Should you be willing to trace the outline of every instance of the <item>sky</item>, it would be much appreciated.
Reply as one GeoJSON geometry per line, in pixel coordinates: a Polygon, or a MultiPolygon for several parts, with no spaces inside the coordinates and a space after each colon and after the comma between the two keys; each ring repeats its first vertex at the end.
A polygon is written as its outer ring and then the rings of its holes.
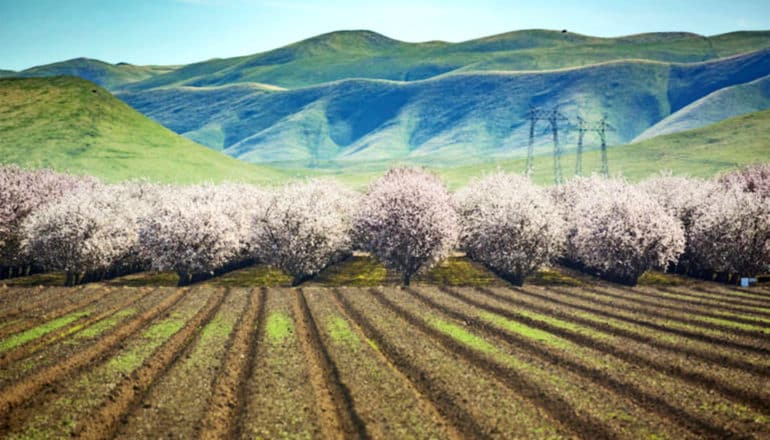
{"type": "Polygon", "coordinates": [[[262,52],[320,34],[337,30],[363,29],[372,30],[396,39],[413,42],[436,40],[455,42],[516,30],[533,28],[562,29],[589,35],[607,37],[657,31],[684,31],[710,35],[740,30],[770,30],[770,0],[571,0],[553,1],[481,0],[384,0],[378,1],[350,0],[0,0],[0,69],[20,70],[34,66],[79,57],[94,58],[113,63],[154,64],[172,65],[262,52]]]}

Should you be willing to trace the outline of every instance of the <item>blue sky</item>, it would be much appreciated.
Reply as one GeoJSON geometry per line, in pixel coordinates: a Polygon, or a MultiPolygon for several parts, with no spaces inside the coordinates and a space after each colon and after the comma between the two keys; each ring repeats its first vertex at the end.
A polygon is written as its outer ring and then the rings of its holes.
{"type": "Polygon", "coordinates": [[[115,63],[122,61],[137,64],[179,64],[219,57],[243,55],[264,51],[329,31],[345,29],[370,29],[404,41],[446,40],[459,41],[520,29],[536,28],[563,29],[596,36],[615,36],[654,31],[686,31],[709,35],[739,30],[770,30],[770,0],[657,0],[645,1],[575,0],[553,1],[480,0],[472,1],[438,0],[384,0],[375,2],[360,0],[115,0],[0,0],[0,69],[18,70],[37,65],[83,56],[115,63]]]}

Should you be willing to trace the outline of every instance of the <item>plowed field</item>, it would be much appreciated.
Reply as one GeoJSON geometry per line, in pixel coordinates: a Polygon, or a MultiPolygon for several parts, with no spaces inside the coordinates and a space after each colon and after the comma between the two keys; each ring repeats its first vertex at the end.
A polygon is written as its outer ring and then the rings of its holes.
{"type": "Polygon", "coordinates": [[[770,438],[770,292],[766,288],[744,289],[694,282],[684,286],[621,287],[601,282],[578,286],[556,285],[457,287],[419,284],[411,288],[357,287],[251,288],[203,284],[181,289],[170,287],[126,287],[98,284],[69,289],[12,287],[0,288],[0,438],[326,438],[429,439],[490,438],[683,439],[770,438]]]}

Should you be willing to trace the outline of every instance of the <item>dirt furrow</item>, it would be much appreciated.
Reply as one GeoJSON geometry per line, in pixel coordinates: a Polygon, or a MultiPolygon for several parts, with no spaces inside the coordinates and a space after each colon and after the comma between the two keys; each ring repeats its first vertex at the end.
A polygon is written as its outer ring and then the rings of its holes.
{"type": "Polygon", "coordinates": [[[370,437],[383,439],[396,438],[430,439],[435,438],[459,438],[459,434],[455,432],[451,433],[446,430],[447,422],[440,417],[432,405],[426,405],[424,400],[420,400],[403,376],[393,374],[393,371],[372,342],[364,336],[358,334],[345,315],[341,314],[326,291],[309,288],[302,291],[320,336],[321,342],[338,372],[342,386],[348,391],[355,411],[363,422],[370,437]]]}
{"type": "MultiPolygon", "coordinates": [[[[27,357],[41,349],[79,330],[90,326],[131,306],[139,301],[149,294],[150,290],[146,290],[131,296],[101,312],[87,315],[57,330],[23,344],[16,348],[0,355],[0,368],[4,367],[11,363],[27,357]]],[[[109,302],[109,298],[104,299],[109,302]]]]}
{"type": "MultiPolygon", "coordinates": [[[[463,403],[462,393],[450,386],[464,384],[463,378],[473,374],[472,368],[466,371],[466,376],[451,373],[452,382],[442,380],[441,371],[434,370],[444,364],[435,361],[433,371],[418,365],[418,356],[428,357],[434,350],[438,351],[438,346],[433,346],[419,352],[412,350],[406,350],[398,344],[406,342],[406,340],[396,338],[393,342],[380,327],[386,322],[393,326],[400,324],[384,319],[371,319],[372,311],[362,313],[349,297],[355,295],[348,292],[342,294],[340,289],[335,289],[334,294],[345,313],[380,350],[401,373],[408,378],[417,390],[428,398],[444,417],[452,421],[464,438],[482,439],[495,438],[508,431],[496,426],[490,427],[484,426],[485,416],[494,417],[490,409],[479,406],[482,413],[477,415],[472,412],[476,407],[467,408],[463,403]]],[[[522,415],[524,411],[520,412],[516,411],[508,416],[496,419],[505,421],[522,415]]],[[[512,400],[504,399],[507,403],[505,410],[511,406],[512,400]]],[[[478,398],[482,393],[473,393],[469,395],[478,398]]],[[[493,392],[488,392],[487,398],[493,399],[493,392]]],[[[413,344],[423,338],[411,340],[413,344]]],[[[502,388],[492,388],[499,393],[502,388]]],[[[432,356],[428,359],[443,359],[432,356]]],[[[475,377],[481,380],[481,375],[475,377]]],[[[516,437],[522,437],[520,432],[516,437]]],[[[490,402],[486,400],[480,404],[490,402]]]]}
{"type": "MultiPolygon", "coordinates": [[[[670,316],[679,318],[682,314],[697,318],[704,317],[736,323],[745,324],[766,329],[770,328],[770,321],[758,317],[756,318],[749,316],[736,316],[732,314],[715,313],[707,310],[703,310],[704,307],[715,307],[713,306],[700,306],[694,305],[686,306],[669,304],[664,296],[658,296],[655,301],[646,299],[638,298],[636,292],[631,289],[612,288],[602,287],[585,287],[581,290],[591,293],[593,298],[598,298],[602,301],[607,301],[617,306],[618,302],[625,303],[631,303],[642,307],[640,309],[646,312],[652,310],[655,314],[660,310],[672,311],[672,314],[667,314],[662,316],[670,316]]],[[[703,322],[696,319],[692,321],[700,323],[703,322]]]]}
{"type": "Polygon", "coordinates": [[[705,307],[729,311],[734,313],[745,314],[760,317],[770,318],[770,305],[754,304],[742,301],[727,301],[710,297],[704,297],[692,294],[692,290],[679,290],[672,287],[658,286],[651,288],[643,286],[638,286],[629,290],[639,296],[654,300],[659,300],[663,299],[670,302],[674,302],[688,306],[705,307]]]}
{"type": "Polygon", "coordinates": [[[22,380],[0,390],[0,426],[7,425],[6,419],[12,409],[30,398],[45,385],[50,384],[106,355],[128,337],[145,326],[152,320],[181,300],[187,293],[188,289],[174,289],[161,303],[127,323],[112,333],[99,340],[92,345],[58,363],[41,370],[22,380]]]}
{"type": "Polygon", "coordinates": [[[732,298],[739,298],[750,299],[764,304],[770,306],[770,291],[767,290],[767,287],[763,287],[741,288],[732,286],[730,287],[717,283],[702,282],[692,286],[693,289],[706,294],[719,297],[727,295],[732,298]]]}
{"type": "Polygon", "coordinates": [[[118,422],[129,413],[131,407],[168,368],[191,341],[203,325],[210,321],[225,299],[229,290],[212,294],[204,307],[177,332],[160,347],[156,351],[148,360],[115,390],[109,401],[75,430],[76,437],[87,439],[99,439],[111,436],[115,432],[118,422]]]}
{"type": "Polygon", "coordinates": [[[323,416],[321,420],[325,438],[355,438],[364,439],[369,438],[365,425],[353,408],[353,404],[349,391],[340,380],[338,371],[321,341],[318,328],[309,310],[305,296],[301,290],[296,290],[295,313],[298,334],[311,372],[310,376],[323,416]]]}
{"type": "Polygon", "coordinates": [[[0,320],[5,318],[32,310],[37,310],[48,304],[55,304],[59,301],[65,301],[68,296],[74,296],[86,290],[92,290],[94,286],[79,286],[75,288],[36,286],[38,287],[5,287],[6,294],[0,297],[0,320]]]}
{"type": "Polygon", "coordinates": [[[226,353],[231,341],[235,326],[245,310],[250,294],[250,289],[240,288],[232,288],[222,305],[211,320],[202,328],[178,359],[133,408],[131,415],[119,427],[119,431],[115,437],[119,439],[154,438],[194,438],[198,422],[203,418],[226,353]]]}
{"type": "Polygon", "coordinates": [[[242,411],[244,399],[243,392],[243,383],[249,374],[250,366],[253,365],[257,339],[256,330],[256,324],[263,321],[266,288],[252,290],[250,294],[248,304],[245,312],[237,323],[227,350],[221,373],[214,386],[214,390],[206,412],[199,427],[198,437],[204,439],[231,438],[237,435],[239,411],[242,411]]]}
{"type": "MultiPolygon", "coordinates": [[[[569,301],[560,298],[562,291],[554,287],[546,287],[545,290],[548,294],[538,292],[532,288],[524,286],[526,288],[510,288],[515,292],[530,297],[591,314],[639,326],[666,333],[727,348],[746,351],[765,356],[770,356],[770,349],[747,343],[696,331],[689,329],[683,329],[657,323],[652,320],[648,320],[635,316],[629,316],[601,309],[597,304],[587,305],[582,302],[569,301]]],[[[490,291],[479,287],[479,290],[490,291]]]]}
{"type": "MultiPolygon", "coordinates": [[[[449,307],[444,303],[449,302],[436,295],[429,296],[411,289],[410,293],[421,303],[457,320],[463,321],[489,335],[509,342],[544,360],[557,368],[565,368],[580,375],[586,380],[595,382],[613,392],[631,399],[662,418],[687,427],[698,434],[718,437],[735,436],[730,430],[713,424],[708,418],[700,417],[670,403],[658,392],[643,389],[629,381],[629,371],[637,372],[639,366],[645,367],[645,376],[656,376],[662,373],[666,375],[655,380],[657,384],[673,376],[703,387],[709,394],[713,388],[742,404],[754,407],[760,411],[767,411],[767,405],[761,402],[765,397],[743,389],[738,389],[714,379],[701,377],[697,381],[688,376],[697,374],[689,371],[681,372],[679,368],[642,357],[630,350],[624,350],[608,343],[535,320],[510,311],[472,300],[447,288],[441,288],[449,297],[456,299],[457,306],[449,307]],[[528,327],[545,331],[585,348],[585,355],[572,359],[569,350],[549,350],[544,345],[495,325],[482,318],[476,313],[468,313],[480,309],[524,324],[528,327]],[[628,364],[619,363],[610,359],[603,361],[604,355],[612,356],[628,364]],[[589,361],[595,358],[601,367],[592,366],[589,361]],[[683,373],[688,377],[679,377],[683,373]]],[[[671,384],[678,385],[678,381],[671,384]]]]}
{"type": "Polygon", "coordinates": [[[3,328],[0,332],[0,338],[4,338],[9,335],[27,330],[40,324],[84,309],[102,299],[112,289],[106,288],[100,289],[83,289],[82,295],[72,296],[56,304],[48,304],[44,307],[42,306],[38,309],[27,307],[22,311],[16,314],[11,315],[4,319],[19,317],[24,318],[16,324],[3,328]]]}
{"type": "Polygon", "coordinates": [[[599,439],[615,438],[615,435],[600,422],[591,416],[577,414],[573,407],[561,396],[557,394],[548,394],[535,383],[530,382],[520,373],[512,368],[504,366],[480,354],[427,324],[421,319],[414,316],[381,293],[373,290],[372,295],[379,303],[393,311],[394,313],[443,345],[479,367],[502,378],[504,382],[518,393],[542,408],[571,431],[581,436],[599,439]]]}

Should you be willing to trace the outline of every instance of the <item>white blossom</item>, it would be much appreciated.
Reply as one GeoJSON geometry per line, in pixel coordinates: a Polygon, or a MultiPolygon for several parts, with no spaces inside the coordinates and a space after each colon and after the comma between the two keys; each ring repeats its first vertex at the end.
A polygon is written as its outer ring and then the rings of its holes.
{"type": "Polygon", "coordinates": [[[390,170],[370,186],[355,216],[354,225],[358,241],[363,248],[371,252],[387,267],[401,273],[403,284],[408,285],[411,278],[418,270],[428,268],[448,256],[457,242],[459,229],[457,216],[451,198],[442,182],[432,174],[416,168],[398,168],[390,170]]]}
{"type": "Polygon", "coordinates": [[[472,182],[455,195],[461,219],[461,244],[469,257],[483,263],[516,284],[522,284],[525,277],[561,254],[566,232],[565,222],[555,205],[542,188],[536,186],[527,178],[512,174],[497,173],[472,182]]]}

